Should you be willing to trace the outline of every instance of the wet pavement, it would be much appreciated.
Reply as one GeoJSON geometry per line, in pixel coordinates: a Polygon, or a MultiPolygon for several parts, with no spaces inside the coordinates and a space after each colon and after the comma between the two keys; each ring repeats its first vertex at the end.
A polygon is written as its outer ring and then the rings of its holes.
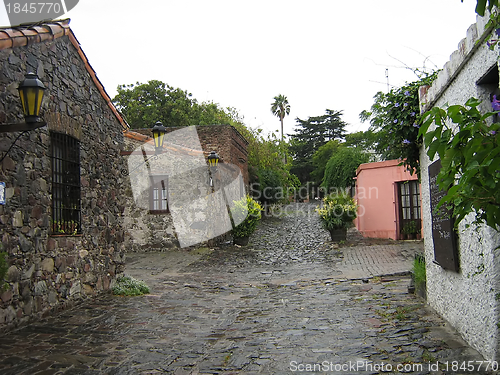
{"type": "Polygon", "coordinates": [[[162,253],[128,254],[127,273],[148,283],[152,294],[138,297],[122,297],[106,295],[0,337],[0,374],[283,374],[306,373],[331,374],[438,374],[447,373],[481,374],[486,366],[477,352],[466,345],[461,338],[418,297],[408,294],[409,272],[414,254],[422,251],[422,243],[366,240],[351,231],[347,242],[339,247],[331,244],[313,212],[313,204],[294,205],[283,217],[264,220],[247,247],[226,246],[219,248],[180,249],[162,253]],[[461,364],[469,365],[469,369],[461,372],[461,364]]]}

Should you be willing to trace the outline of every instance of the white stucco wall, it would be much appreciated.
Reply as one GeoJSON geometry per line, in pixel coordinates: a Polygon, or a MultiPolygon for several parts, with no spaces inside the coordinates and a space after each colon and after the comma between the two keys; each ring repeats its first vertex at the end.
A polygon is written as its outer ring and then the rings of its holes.
{"type": "MultiPolygon", "coordinates": [[[[428,167],[431,163],[425,151],[421,149],[421,160],[423,227],[427,273],[427,289],[428,303],[457,329],[468,343],[480,352],[488,360],[498,360],[500,335],[497,325],[499,321],[499,302],[496,297],[500,290],[500,254],[493,249],[500,244],[500,237],[497,232],[487,227],[475,227],[465,228],[466,220],[472,221],[470,217],[460,224],[458,245],[459,249],[460,273],[446,271],[434,262],[434,247],[432,237],[432,227],[428,167]]],[[[487,19],[478,17],[476,25],[472,25],[467,32],[467,37],[461,41],[457,51],[453,54],[434,84],[426,93],[421,90],[421,105],[425,111],[433,106],[443,107],[447,104],[463,104],[472,96],[485,99],[487,94],[483,87],[478,87],[476,83],[497,61],[498,53],[489,50],[482,40],[476,44],[483,34],[487,19]]],[[[491,111],[490,103],[485,102],[481,109],[487,111],[491,111]]]]}

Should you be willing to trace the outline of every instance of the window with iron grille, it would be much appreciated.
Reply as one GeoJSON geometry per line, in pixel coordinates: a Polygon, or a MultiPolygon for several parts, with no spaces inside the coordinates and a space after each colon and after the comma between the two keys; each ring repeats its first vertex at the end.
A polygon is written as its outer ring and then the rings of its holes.
{"type": "Polygon", "coordinates": [[[72,137],[59,133],[51,132],[52,177],[52,234],[59,234],[73,235],[81,233],[81,197],[80,174],[80,145],[78,140],[72,137]]]}
{"type": "Polygon", "coordinates": [[[160,214],[169,212],[168,205],[168,176],[163,176],[156,175],[154,176],[150,176],[151,183],[150,184],[150,213],[160,214]]]}

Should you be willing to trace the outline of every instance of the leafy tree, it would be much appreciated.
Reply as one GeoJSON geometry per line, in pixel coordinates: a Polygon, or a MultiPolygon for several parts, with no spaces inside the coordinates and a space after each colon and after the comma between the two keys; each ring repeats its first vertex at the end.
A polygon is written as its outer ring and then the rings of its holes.
{"type": "Polygon", "coordinates": [[[338,140],[331,140],[321,147],[313,154],[312,159],[312,164],[314,169],[311,173],[311,177],[314,183],[318,186],[322,183],[327,163],[334,153],[337,152],[341,144],[338,140]]]}
{"type": "Polygon", "coordinates": [[[420,75],[420,79],[414,82],[409,83],[397,89],[393,89],[388,93],[379,92],[374,96],[375,102],[369,111],[363,111],[360,115],[361,121],[369,121],[371,125],[370,130],[376,135],[377,143],[375,147],[376,151],[386,160],[395,159],[401,159],[403,165],[405,165],[411,173],[420,173],[419,162],[419,151],[422,141],[418,134],[418,130],[420,125],[420,112],[418,92],[420,86],[430,85],[437,75],[437,71],[431,74],[415,71],[420,75]]]}
{"type": "Polygon", "coordinates": [[[187,126],[192,124],[192,107],[196,103],[191,94],[178,88],[174,88],[158,80],[152,80],[144,84],[138,82],[134,84],[118,86],[118,94],[113,98],[113,102],[122,113],[129,124],[134,128],[147,128],[160,121],[166,126],[187,126]]]}
{"type": "Polygon", "coordinates": [[[209,125],[216,124],[243,125],[242,120],[234,108],[221,108],[218,103],[208,102],[198,103],[196,99],[192,98],[192,94],[178,88],[174,88],[158,80],[151,80],[144,84],[140,83],[118,86],[118,93],[112,101],[123,114],[132,128],[149,128],[158,121],[162,122],[165,126],[179,127],[193,125],[209,125]]]}
{"type": "Polygon", "coordinates": [[[280,119],[281,127],[281,137],[283,141],[284,139],[283,124],[283,120],[285,116],[285,115],[289,115],[290,111],[290,104],[289,106],[288,100],[286,96],[280,94],[280,95],[274,97],[274,101],[271,106],[271,112],[280,119]]]}
{"type": "Polygon", "coordinates": [[[344,189],[353,186],[354,178],[356,175],[356,170],[360,164],[370,162],[370,155],[357,148],[353,148],[345,146],[341,146],[338,150],[329,160],[326,166],[325,172],[322,185],[329,192],[335,189],[344,189]]]}
{"type": "Polygon", "coordinates": [[[314,117],[310,117],[306,120],[296,119],[297,123],[295,133],[291,135],[290,151],[293,156],[292,172],[298,176],[302,183],[307,183],[310,179],[310,175],[314,168],[312,157],[317,150],[331,140],[342,140],[345,136],[345,127],[347,124],[341,119],[342,111],[336,111],[328,109],[324,115],[314,117]]]}
{"type": "Polygon", "coordinates": [[[346,134],[345,139],[345,145],[348,146],[359,148],[368,152],[372,152],[374,153],[379,142],[379,137],[376,133],[371,130],[365,131],[360,131],[353,133],[346,134]]]}

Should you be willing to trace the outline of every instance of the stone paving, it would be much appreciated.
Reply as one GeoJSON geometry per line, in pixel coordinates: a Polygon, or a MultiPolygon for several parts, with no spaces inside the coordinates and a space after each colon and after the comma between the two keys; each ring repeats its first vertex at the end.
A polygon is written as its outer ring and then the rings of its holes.
{"type": "Polygon", "coordinates": [[[121,297],[106,295],[0,337],[0,374],[283,374],[306,373],[329,374],[458,374],[481,374],[486,366],[479,354],[465,344],[461,338],[418,297],[408,294],[408,272],[414,254],[423,250],[420,242],[396,243],[389,241],[362,242],[354,231],[345,245],[338,248],[329,242],[326,233],[320,230],[315,216],[309,213],[313,205],[300,205],[282,217],[263,221],[248,247],[232,247],[183,249],[160,253],[129,254],[126,273],[146,281],[151,286],[151,294],[139,297],[121,297]],[[461,371],[461,364],[474,367],[473,371],[461,371]]]}

